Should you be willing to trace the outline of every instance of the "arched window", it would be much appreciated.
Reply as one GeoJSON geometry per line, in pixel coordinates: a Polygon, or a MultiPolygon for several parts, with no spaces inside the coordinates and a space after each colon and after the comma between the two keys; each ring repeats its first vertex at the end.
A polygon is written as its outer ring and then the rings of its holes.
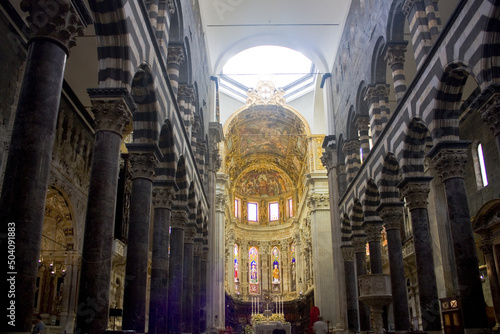
{"type": "Polygon", "coordinates": [[[235,244],[234,247],[234,280],[235,282],[239,282],[239,248],[238,244],[235,244]]]}
{"type": "Polygon", "coordinates": [[[258,294],[259,292],[259,288],[258,286],[259,282],[259,278],[258,251],[256,247],[251,247],[249,250],[249,290],[250,294],[258,294]]]}
{"type": "Polygon", "coordinates": [[[273,263],[272,270],[272,284],[279,284],[280,282],[280,253],[279,249],[276,246],[272,248],[271,256],[272,258],[272,265],[273,263]]]}
{"type": "Polygon", "coordinates": [[[478,189],[488,186],[488,181],[486,169],[483,149],[481,143],[477,143],[476,150],[472,150],[472,154],[474,169],[476,177],[476,184],[478,189]]]}
{"type": "Polygon", "coordinates": [[[480,169],[482,184],[483,187],[486,187],[488,184],[487,174],[485,164],[484,154],[483,152],[482,145],[480,142],[477,147],[478,160],[480,169]]]}

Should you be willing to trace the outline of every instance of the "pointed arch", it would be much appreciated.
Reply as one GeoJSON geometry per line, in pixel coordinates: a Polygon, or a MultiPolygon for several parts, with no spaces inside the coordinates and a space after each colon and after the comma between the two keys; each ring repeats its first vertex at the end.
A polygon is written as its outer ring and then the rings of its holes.
{"type": "Polygon", "coordinates": [[[413,117],[407,127],[404,139],[401,168],[404,178],[423,176],[424,172],[424,165],[426,153],[432,146],[432,138],[425,122],[419,117],[413,117]]]}
{"type": "Polygon", "coordinates": [[[400,202],[399,190],[397,186],[401,180],[401,176],[399,164],[395,156],[392,152],[389,152],[385,155],[382,170],[381,184],[380,191],[380,198],[381,202],[385,203],[396,202],[400,202]]]}
{"type": "Polygon", "coordinates": [[[132,80],[131,93],[132,97],[137,106],[137,110],[133,115],[133,143],[157,143],[159,138],[160,128],[160,110],[156,95],[156,89],[150,65],[142,61],[132,80]]]}

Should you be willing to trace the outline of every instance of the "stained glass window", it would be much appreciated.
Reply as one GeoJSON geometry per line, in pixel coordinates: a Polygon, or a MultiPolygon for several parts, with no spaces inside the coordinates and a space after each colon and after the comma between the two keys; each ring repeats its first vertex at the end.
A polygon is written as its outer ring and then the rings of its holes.
{"type": "Polygon", "coordinates": [[[239,281],[239,249],[238,244],[235,244],[234,247],[234,281],[237,282],[239,281]]]}
{"type": "Polygon", "coordinates": [[[270,203],[269,206],[269,215],[270,221],[275,221],[279,220],[279,205],[276,201],[275,203],[270,203]]]}
{"type": "Polygon", "coordinates": [[[258,269],[258,251],[256,247],[251,247],[249,250],[249,283],[250,293],[253,294],[258,294],[259,292],[258,284],[259,280],[258,269]]]}
{"type": "Polygon", "coordinates": [[[273,266],[272,273],[272,283],[275,284],[279,284],[280,282],[280,253],[279,248],[275,246],[272,250],[271,254],[273,266]]]}

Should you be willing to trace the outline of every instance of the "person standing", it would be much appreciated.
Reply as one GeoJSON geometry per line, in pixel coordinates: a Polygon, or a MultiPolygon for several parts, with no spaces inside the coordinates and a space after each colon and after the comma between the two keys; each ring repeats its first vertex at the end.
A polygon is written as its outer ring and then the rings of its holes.
{"type": "Polygon", "coordinates": [[[316,334],[327,334],[328,332],[328,324],[324,321],[323,320],[322,316],[319,316],[317,321],[314,323],[313,328],[313,332],[316,334]]]}
{"type": "Polygon", "coordinates": [[[43,334],[44,326],[44,322],[43,324],[42,319],[40,315],[37,315],[36,318],[35,322],[35,326],[33,327],[32,334],[43,334]]]}

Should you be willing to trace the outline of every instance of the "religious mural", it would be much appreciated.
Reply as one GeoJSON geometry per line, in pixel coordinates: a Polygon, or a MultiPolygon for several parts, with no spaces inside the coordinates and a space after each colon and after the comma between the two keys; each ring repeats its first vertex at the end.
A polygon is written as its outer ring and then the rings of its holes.
{"type": "Polygon", "coordinates": [[[252,170],[244,175],[239,181],[236,187],[236,192],[241,195],[254,197],[261,196],[267,196],[271,197],[280,195],[290,191],[290,187],[280,173],[274,170],[252,170]]]}

